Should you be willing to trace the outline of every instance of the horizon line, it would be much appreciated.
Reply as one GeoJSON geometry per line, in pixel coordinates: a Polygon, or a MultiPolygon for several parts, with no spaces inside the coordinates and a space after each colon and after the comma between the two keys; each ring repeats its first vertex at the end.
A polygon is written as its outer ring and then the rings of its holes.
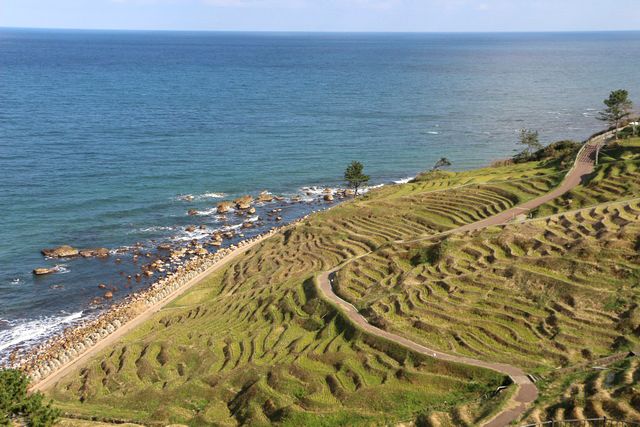
{"type": "Polygon", "coordinates": [[[84,31],[88,32],[95,31],[124,32],[160,32],[209,33],[287,33],[310,34],[523,34],[584,33],[621,33],[640,32],[640,29],[625,29],[605,30],[601,29],[597,30],[593,29],[589,30],[484,30],[478,30],[422,31],[398,31],[376,30],[251,30],[229,29],[146,29],[124,28],[90,28],[68,27],[36,27],[8,26],[0,25],[0,30],[27,30],[72,31],[84,31]]]}

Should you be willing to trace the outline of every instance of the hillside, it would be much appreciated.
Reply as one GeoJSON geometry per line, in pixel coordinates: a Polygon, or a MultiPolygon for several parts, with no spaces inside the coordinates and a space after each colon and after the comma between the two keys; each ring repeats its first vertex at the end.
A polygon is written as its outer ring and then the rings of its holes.
{"type": "MultiPolygon", "coordinates": [[[[621,202],[510,225],[444,236],[439,233],[489,217],[545,193],[559,184],[571,163],[553,159],[457,173],[439,172],[422,175],[413,183],[386,187],[311,217],[287,232],[275,235],[190,290],[112,348],[96,356],[87,366],[66,376],[49,391],[59,407],[72,414],[109,420],[155,423],[217,424],[350,425],[419,420],[432,425],[476,425],[503,404],[511,392],[493,393],[506,379],[495,372],[422,356],[358,330],[338,311],[318,296],[313,280],[316,275],[360,255],[336,273],[335,292],[355,305],[375,325],[436,349],[485,360],[509,362],[545,378],[537,417],[560,399],[554,370],[629,349],[639,343],[637,275],[640,267],[637,252],[639,201],[621,202]]],[[[628,172],[614,172],[612,166],[635,162],[637,140],[607,152],[607,164],[599,167],[588,183],[571,191],[576,196],[596,191],[602,196],[583,199],[601,203],[630,198],[637,187],[629,183],[628,172]]],[[[562,212],[560,202],[553,200],[535,213],[562,212]]]]}

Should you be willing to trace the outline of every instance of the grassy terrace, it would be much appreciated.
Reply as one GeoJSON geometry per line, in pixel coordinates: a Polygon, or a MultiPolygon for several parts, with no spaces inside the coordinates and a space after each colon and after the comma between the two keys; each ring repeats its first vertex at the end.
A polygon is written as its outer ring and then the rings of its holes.
{"type": "Polygon", "coordinates": [[[639,197],[640,183],[640,140],[636,139],[603,150],[602,163],[586,183],[564,197],[542,206],[536,215],[566,212],[557,216],[467,233],[410,244],[395,242],[349,264],[339,272],[336,281],[337,294],[355,305],[373,324],[433,347],[486,360],[512,363],[542,375],[540,402],[529,420],[605,415],[627,419],[638,419],[638,361],[625,361],[618,376],[586,370],[576,377],[559,374],[558,368],[582,364],[588,367],[591,360],[640,345],[640,201],[609,203],[639,197]],[[573,379],[585,382],[569,387],[573,379]]]}
{"type": "Polygon", "coordinates": [[[555,218],[483,230],[414,245],[398,244],[384,248],[349,264],[337,274],[337,292],[364,312],[373,324],[404,334],[414,340],[440,349],[494,361],[502,361],[541,371],[582,361],[624,349],[640,342],[640,337],[628,323],[627,316],[634,315],[640,294],[637,289],[640,267],[636,246],[640,227],[640,203],[636,202],[592,209],[555,218]],[[416,263],[416,255],[426,253],[427,261],[416,263]]]}
{"type": "Polygon", "coordinates": [[[549,419],[561,420],[568,419],[600,418],[605,416],[611,419],[621,419],[631,421],[640,422],[640,361],[636,359],[627,359],[601,370],[583,370],[566,376],[561,380],[549,385],[544,397],[539,403],[537,408],[528,416],[527,421],[531,423],[549,419]]]}
{"type": "Polygon", "coordinates": [[[458,173],[441,172],[424,176],[412,184],[387,187],[313,217],[293,229],[269,239],[215,275],[197,285],[107,352],[102,353],[84,368],[65,377],[50,393],[60,408],[70,413],[102,418],[164,424],[168,422],[227,425],[280,423],[284,425],[346,425],[379,423],[414,419],[418,414],[436,411],[457,425],[473,425],[500,405],[506,394],[493,398],[491,392],[504,380],[499,374],[422,357],[356,331],[315,294],[311,277],[355,255],[363,254],[393,240],[432,234],[489,216],[550,190],[563,176],[559,165],[532,163],[458,173]]]}
{"type": "Polygon", "coordinates": [[[534,214],[538,216],[544,216],[570,210],[607,202],[613,200],[626,199],[640,196],[640,138],[621,141],[611,147],[604,148],[601,152],[598,166],[585,185],[578,187],[572,191],[540,207],[534,214]]]}

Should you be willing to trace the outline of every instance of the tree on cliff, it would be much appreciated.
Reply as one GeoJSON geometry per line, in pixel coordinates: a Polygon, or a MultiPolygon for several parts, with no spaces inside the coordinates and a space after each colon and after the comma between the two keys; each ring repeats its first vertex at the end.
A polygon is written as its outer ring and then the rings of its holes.
{"type": "Polygon", "coordinates": [[[523,152],[529,155],[534,152],[541,149],[543,147],[539,141],[539,136],[538,131],[527,129],[521,129],[519,137],[519,144],[526,146],[523,152]]]}
{"type": "Polygon", "coordinates": [[[348,165],[344,173],[344,178],[348,185],[355,190],[355,195],[359,194],[357,189],[369,182],[370,177],[363,173],[364,168],[363,164],[357,161],[353,161],[350,165],[348,165]]]}
{"type": "Polygon", "coordinates": [[[19,420],[26,421],[27,426],[40,427],[46,427],[54,425],[59,416],[59,411],[51,407],[50,403],[44,403],[44,396],[40,393],[27,394],[29,379],[21,371],[10,369],[0,369],[0,426],[8,426],[12,425],[12,421],[19,420]]]}
{"type": "Polygon", "coordinates": [[[442,157],[436,162],[435,163],[432,169],[432,171],[436,171],[442,168],[447,167],[452,165],[452,163],[448,158],[444,157],[442,157]]]}
{"type": "Polygon", "coordinates": [[[611,92],[608,98],[603,101],[606,107],[604,110],[599,113],[598,118],[600,120],[606,122],[610,125],[615,126],[615,140],[619,139],[617,133],[621,120],[622,120],[630,115],[632,110],[633,104],[629,97],[628,90],[620,89],[611,92]]]}

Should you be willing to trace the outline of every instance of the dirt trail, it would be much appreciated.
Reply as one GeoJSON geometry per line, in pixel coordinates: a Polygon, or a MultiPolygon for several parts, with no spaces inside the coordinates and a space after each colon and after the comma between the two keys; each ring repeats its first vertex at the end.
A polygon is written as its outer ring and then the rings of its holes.
{"type": "MultiPolygon", "coordinates": [[[[461,363],[472,366],[487,368],[509,376],[518,387],[517,392],[503,410],[484,424],[484,427],[502,427],[509,424],[520,416],[538,396],[538,389],[526,373],[518,367],[501,363],[494,363],[463,356],[446,353],[426,347],[401,336],[381,329],[369,324],[353,305],[342,299],[334,293],[332,284],[334,273],[363,255],[351,259],[331,270],[321,273],[317,279],[317,286],[323,296],[338,306],[351,321],[368,333],[387,339],[419,353],[447,361],[461,363]]],[[[559,186],[549,193],[510,209],[485,219],[440,234],[446,234],[476,230],[491,226],[504,224],[514,220],[519,216],[548,202],[566,193],[581,183],[583,179],[593,171],[596,151],[606,139],[610,137],[610,132],[590,139],[579,152],[573,166],[559,186]]],[[[429,236],[421,239],[403,241],[410,242],[433,238],[435,236],[429,236]]]]}

